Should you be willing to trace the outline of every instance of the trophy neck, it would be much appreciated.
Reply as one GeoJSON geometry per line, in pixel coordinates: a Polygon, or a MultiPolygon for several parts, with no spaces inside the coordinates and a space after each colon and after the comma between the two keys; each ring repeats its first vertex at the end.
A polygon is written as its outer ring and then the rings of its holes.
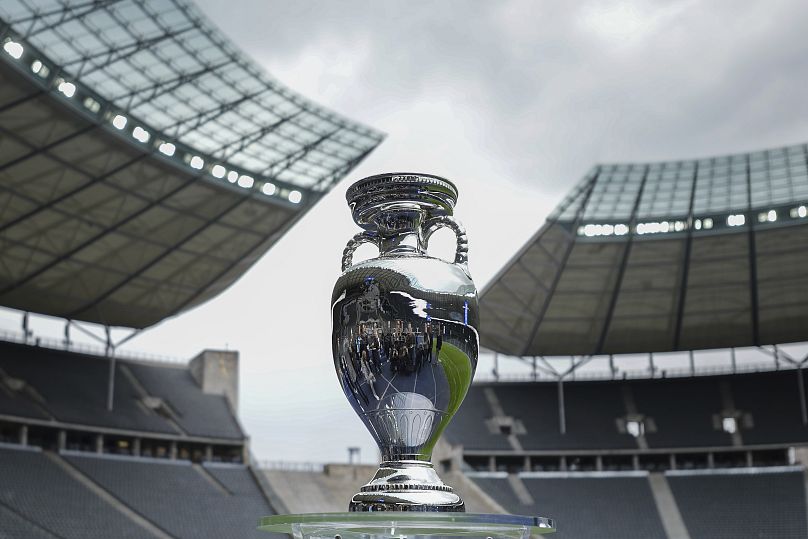
{"type": "Polygon", "coordinates": [[[398,203],[385,204],[378,208],[371,218],[372,227],[379,237],[380,256],[401,255],[425,255],[426,247],[422,226],[427,217],[427,212],[420,204],[409,202],[396,202],[398,203]]]}

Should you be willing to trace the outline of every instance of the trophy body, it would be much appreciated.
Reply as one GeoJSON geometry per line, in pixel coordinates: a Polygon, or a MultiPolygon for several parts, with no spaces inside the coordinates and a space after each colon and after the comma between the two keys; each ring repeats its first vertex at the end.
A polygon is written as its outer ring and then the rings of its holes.
{"type": "Polygon", "coordinates": [[[449,181],[432,175],[395,173],[368,177],[354,184],[346,193],[355,220],[364,230],[349,242],[343,257],[343,273],[336,282],[332,298],[332,346],[335,369],[347,399],[371,433],[379,447],[383,459],[377,474],[350,501],[350,511],[465,511],[462,499],[440,480],[430,461],[434,445],[466,395],[478,362],[478,316],[477,293],[466,266],[467,241],[463,228],[451,217],[458,192],[449,181]],[[432,232],[444,226],[455,231],[458,245],[454,263],[428,256],[425,251],[432,232]],[[364,242],[379,246],[379,257],[352,265],[353,251],[364,242]]]}

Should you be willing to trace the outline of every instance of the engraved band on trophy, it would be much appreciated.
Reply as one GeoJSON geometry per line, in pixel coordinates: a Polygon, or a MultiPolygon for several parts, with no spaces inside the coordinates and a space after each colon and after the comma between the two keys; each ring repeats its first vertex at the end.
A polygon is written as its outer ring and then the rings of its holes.
{"type": "Polygon", "coordinates": [[[389,173],[363,178],[349,188],[346,195],[355,222],[365,230],[349,241],[342,259],[342,271],[332,294],[332,346],[335,369],[347,399],[366,426],[381,450],[382,462],[373,479],[351,498],[350,511],[411,511],[456,512],[465,510],[462,498],[440,480],[430,461],[436,442],[465,397],[476,368],[478,355],[478,294],[467,269],[467,239],[463,227],[452,217],[457,198],[457,188],[446,179],[431,174],[389,173]],[[427,248],[430,236],[441,227],[449,227],[458,238],[454,263],[427,255],[427,248]],[[353,252],[363,243],[376,244],[380,256],[352,265],[353,252]]]}

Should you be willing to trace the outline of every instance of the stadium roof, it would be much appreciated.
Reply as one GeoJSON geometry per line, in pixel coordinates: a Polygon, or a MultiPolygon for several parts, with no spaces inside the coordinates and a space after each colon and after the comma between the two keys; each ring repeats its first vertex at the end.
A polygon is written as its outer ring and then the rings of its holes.
{"type": "Polygon", "coordinates": [[[545,223],[481,293],[481,343],[489,349],[515,356],[586,355],[658,352],[778,344],[808,340],[808,146],[799,145],[777,149],[703,159],[657,163],[600,165],[593,168],[557,207],[545,223]]]}
{"type": "Polygon", "coordinates": [[[217,295],[241,275],[305,212],[382,141],[384,135],[333,113],[286,89],[243,55],[191,5],[183,0],[62,2],[55,0],[7,0],[0,7],[0,305],[73,319],[134,328],[146,327],[217,295]]]}

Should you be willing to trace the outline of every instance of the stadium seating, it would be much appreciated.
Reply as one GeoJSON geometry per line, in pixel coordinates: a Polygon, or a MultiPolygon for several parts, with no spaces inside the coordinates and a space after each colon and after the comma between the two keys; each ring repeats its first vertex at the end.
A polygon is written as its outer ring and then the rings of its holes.
{"type": "MultiPolygon", "coordinates": [[[[732,391],[736,408],[743,413],[749,414],[753,422],[752,427],[741,431],[745,444],[759,444],[808,442],[808,425],[803,424],[801,415],[798,388],[798,371],[790,370],[788,371],[747,374],[732,377],[732,391]]],[[[802,372],[803,379],[806,380],[806,374],[802,372]]]]}
{"type": "Polygon", "coordinates": [[[176,415],[176,420],[187,434],[195,436],[206,436],[219,438],[242,439],[244,435],[224,396],[203,394],[187,368],[148,365],[143,363],[129,362],[127,366],[151,395],[159,397],[169,404],[176,415]]]}
{"type": "MultiPolygon", "coordinates": [[[[100,357],[12,343],[0,342],[0,367],[8,376],[22,380],[33,388],[43,399],[41,406],[54,418],[63,422],[85,425],[176,434],[176,430],[160,416],[139,405],[140,396],[131,382],[120,369],[116,372],[115,387],[114,413],[106,413],[107,384],[109,371],[109,362],[100,357]]],[[[33,400],[18,393],[13,400],[27,400],[26,407],[34,406],[33,400]]],[[[11,399],[1,399],[7,403],[11,399]]]]}
{"type": "Polygon", "coordinates": [[[0,531],[0,538],[7,539],[19,538],[38,539],[49,539],[53,537],[51,534],[36,524],[29,521],[12,510],[0,505],[0,521],[4,525],[0,531]]]}
{"type": "Polygon", "coordinates": [[[43,453],[38,451],[2,448],[0,452],[0,507],[3,511],[0,521],[0,537],[59,537],[82,539],[135,538],[153,537],[149,533],[79,483],[43,453]],[[4,516],[8,514],[14,515],[7,520],[4,516]],[[11,531],[11,526],[20,533],[11,531]]]}
{"type": "Polygon", "coordinates": [[[808,537],[808,528],[806,516],[806,497],[803,471],[794,468],[782,471],[736,470],[731,473],[712,472],[708,473],[680,472],[667,472],[666,476],[690,535],[691,539],[733,539],[741,537],[791,538],[795,539],[808,537]]]}
{"type": "Polygon", "coordinates": [[[499,431],[491,432],[484,423],[491,415],[490,407],[482,391],[476,386],[472,386],[465,398],[460,409],[448,426],[445,435],[453,444],[462,443],[466,449],[491,450],[511,450],[512,448],[505,437],[499,431]]]}
{"type": "Polygon", "coordinates": [[[563,435],[559,427],[558,384],[553,382],[483,383],[472,385],[464,403],[446,432],[447,440],[469,451],[515,450],[507,441],[508,433],[491,432],[486,424],[496,415],[485,395],[486,391],[493,391],[504,415],[520,422],[526,431],[514,433],[522,449],[529,451],[638,449],[637,440],[620,428],[618,420],[624,421],[630,415],[625,399],[631,399],[637,415],[646,418],[645,440],[651,449],[711,448],[716,447],[737,448],[731,435],[720,429],[721,412],[733,412],[738,418],[738,438],[746,446],[808,442],[808,426],[802,424],[796,370],[777,372],[695,377],[606,381],[569,381],[564,384],[566,431],[563,435]],[[734,404],[734,410],[725,410],[729,404],[734,404]]]}
{"type": "Polygon", "coordinates": [[[96,356],[0,341],[0,369],[8,377],[23,381],[29,389],[13,391],[0,383],[0,413],[24,418],[47,419],[51,418],[68,423],[151,432],[240,440],[245,437],[224,396],[203,393],[185,366],[119,360],[115,378],[114,413],[106,413],[106,404],[109,363],[106,359],[96,356]],[[141,404],[143,395],[136,385],[143,387],[149,396],[158,397],[170,407],[172,418],[184,432],[179,432],[172,424],[159,414],[141,404]],[[32,392],[43,400],[39,403],[32,392]]]}
{"type": "Polygon", "coordinates": [[[0,443],[0,539],[24,537],[107,538],[153,537],[161,533],[178,538],[269,537],[255,530],[258,517],[274,513],[248,466],[209,462],[202,466],[187,459],[238,460],[242,454],[244,434],[225,396],[204,393],[186,366],[119,360],[116,372],[114,410],[106,408],[107,385],[110,363],[102,357],[0,341],[0,412],[4,417],[4,443],[0,443]],[[133,442],[139,442],[143,455],[161,455],[162,459],[116,455],[130,453],[133,442]],[[28,444],[45,448],[16,445],[27,433],[28,444]],[[119,432],[122,428],[133,433],[127,438],[119,432]],[[190,436],[209,438],[200,443],[190,436]]]}
{"type": "Polygon", "coordinates": [[[617,420],[626,415],[618,385],[596,382],[584,384],[565,384],[565,392],[567,431],[564,435],[559,431],[558,388],[556,383],[520,383],[476,384],[471,387],[462,407],[447,429],[447,438],[453,443],[463,445],[465,449],[475,450],[498,449],[512,449],[505,441],[505,436],[498,433],[490,434],[487,429],[472,426],[493,417],[493,412],[482,394],[486,389],[494,391],[505,415],[521,422],[526,432],[517,435],[521,446],[526,449],[548,450],[561,449],[587,449],[597,446],[607,449],[636,449],[637,445],[633,437],[617,430],[617,420]],[[591,402],[598,402],[598,406],[591,406],[591,402]]]}
{"type": "Polygon", "coordinates": [[[520,499],[507,477],[484,477],[474,476],[473,480],[502,506],[513,514],[546,515],[555,519],[558,527],[557,538],[562,539],[605,537],[627,539],[663,539],[667,537],[661,523],[648,482],[646,477],[572,475],[551,475],[539,477],[523,476],[519,479],[524,485],[529,497],[520,499]]]}
{"type": "Polygon", "coordinates": [[[69,462],[128,506],[175,537],[253,537],[265,539],[269,536],[255,529],[259,517],[274,513],[260,492],[248,469],[244,466],[214,467],[202,467],[185,461],[169,462],[144,459],[113,457],[79,456],[74,454],[66,457],[69,462]]]}
{"type": "MultiPolygon", "coordinates": [[[[617,419],[625,417],[626,413],[619,387],[607,382],[593,382],[588,384],[573,384],[564,389],[567,427],[564,439],[557,447],[567,446],[573,449],[600,447],[607,449],[637,449],[637,442],[633,437],[617,429],[617,419]]],[[[537,437],[542,435],[538,432],[537,437]]]]}
{"type": "Polygon", "coordinates": [[[638,412],[653,419],[655,430],[646,429],[645,436],[649,446],[653,448],[674,448],[692,446],[732,446],[732,439],[730,435],[714,427],[713,416],[720,415],[723,408],[719,384],[725,377],[710,376],[704,377],[675,378],[663,380],[637,380],[626,384],[632,392],[638,412]]]}
{"type": "Polygon", "coordinates": [[[0,380],[0,413],[17,417],[47,420],[49,416],[31,397],[30,393],[24,386],[17,389],[10,389],[0,380]]]}

